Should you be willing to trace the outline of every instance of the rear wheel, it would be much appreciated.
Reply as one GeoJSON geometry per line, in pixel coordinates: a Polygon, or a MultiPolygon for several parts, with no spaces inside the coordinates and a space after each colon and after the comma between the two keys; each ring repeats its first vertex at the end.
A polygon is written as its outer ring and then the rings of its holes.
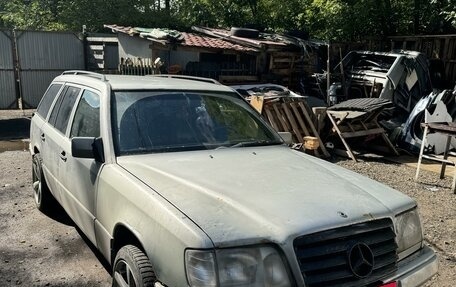
{"type": "Polygon", "coordinates": [[[34,200],[37,207],[41,212],[46,213],[50,213],[51,209],[57,206],[57,202],[51,193],[46,183],[42,169],[42,160],[41,156],[38,152],[37,154],[33,155],[32,162],[32,176],[34,196],[34,200]]]}
{"type": "Polygon", "coordinates": [[[147,256],[138,248],[132,245],[126,245],[119,250],[116,256],[113,266],[113,280],[112,287],[153,287],[156,280],[155,274],[147,256]]]}

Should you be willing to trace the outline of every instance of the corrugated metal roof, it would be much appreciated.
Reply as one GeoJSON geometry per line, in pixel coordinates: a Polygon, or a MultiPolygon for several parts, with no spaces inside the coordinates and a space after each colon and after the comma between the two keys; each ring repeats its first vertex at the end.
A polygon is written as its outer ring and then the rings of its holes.
{"type": "Polygon", "coordinates": [[[192,33],[183,33],[184,37],[184,40],[182,44],[184,46],[204,47],[209,48],[215,48],[231,50],[242,51],[248,51],[255,52],[259,50],[252,48],[243,46],[236,44],[231,43],[221,39],[213,38],[202,36],[192,33]]]}
{"type": "MultiPolygon", "coordinates": [[[[181,46],[188,47],[204,48],[226,50],[230,50],[244,52],[259,52],[259,50],[254,48],[232,43],[222,39],[199,35],[194,33],[190,33],[182,32],[183,38],[182,42],[173,43],[181,46]]],[[[103,26],[110,29],[114,32],[123,33],[132,36],[144,37],[137,31],[132,27],[128,26],[108,25],[103,26]]],[[[152,41],[156,41],[165,44],[170,43],[163,40],[155,40],[151,38],[145,38],[152,41]]]]}
{"type": "Polygon", "coordinates": [[[253,44],[260,45],[276,46],[283,47],[288,45],[291,44],[286,42],[282,39],[279,39],[274,37],[275,34],[262,33],[261,32],[259,37],[251,39],[252,38],[246,38],[237,36],[233,36],[229,30],[213,28],[204,27],[200,27],[194,26],[197,28],[208,31],[209,32],[219,36],[220,37],[231,37],[231,38],[240,40],[247,41],[253,44]]]}

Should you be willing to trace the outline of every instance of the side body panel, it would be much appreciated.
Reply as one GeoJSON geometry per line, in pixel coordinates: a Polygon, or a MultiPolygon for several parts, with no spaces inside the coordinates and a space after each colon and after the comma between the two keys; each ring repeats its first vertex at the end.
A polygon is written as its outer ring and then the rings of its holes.
{"type": "Polygon", "coordinates": [[[60,144],[61,150],[66,152],[66,161],[61,162],[60,172],[61,194],[62,204],[69,215],[73,220],[89,239],[92,243],[96,243],[94,227],[95,213],[95,208],[96,186],[98,179],[98,174],[102,167],[102,163],[97,162],[92,159],[84,159],[71,157],[71,143],[68,138],[64,138],[60,144]]]}
{"type": "MultiPolygon", "coordinates": [[[[95,215],[96,187],[98,180],[98,175],[104,163],[97,162],[93,159],[79,158],[72,157],[71,142],[71,135],[72,125],[78,105],[82,99],[84,92],[88,90],[86,87],[81,86],[81,92],[73,107],[70,118],[65,137],[63,137],[59,143],[61,153],[65,153],[65,160],[61,161],[60,175],[59,180],[61,184],[61,190],[62,204],[70,216],[92,243],[96,244],[94,225],[95,215]]],[[[90,91],[96,93],[95,89],[90,91]]]]}
{"type": "Polygon", "coordinates": [[[184,263],[185,248],[212,248],[213,244],[209,238],[195,223],[159,194],[116,164],[111,164],[104,167],[101,172],[98,187],[96,234],[99,248],[106,258],[110,261],[110,249],[112,236],[116,226],[120,224],[128,228],[136,235],[143,246],[153,266],[159,280],[168,286],[187,286],[184,263]]]}
{"type": "Polygon", "coordinates": [[[64,137],[57,130],[48,123],[47,123],[42,126],[42,133],[44,136],[44,141],[42,144],[42,148],[41,152],[43,161],[43,171],[49,187],[51,190],[55,198],[61,203],[61,186],[59,180],[60,172],[62,161],[59,155],[61,150],[58,143],[64,137]]]}

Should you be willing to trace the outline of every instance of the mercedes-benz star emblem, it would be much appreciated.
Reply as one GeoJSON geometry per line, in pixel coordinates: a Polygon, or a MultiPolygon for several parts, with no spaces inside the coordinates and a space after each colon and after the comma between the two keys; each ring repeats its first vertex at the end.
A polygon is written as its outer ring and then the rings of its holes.
{"type": "Polygon", "coordinates": [[[349,249],[348,254],[348,259],[349,267],[351,271],[356,277],[361,278],[365,278],[371,274],[374,267],[374,256],[370,248],[365,244],[360,242],[355,244],[349,249]]]}

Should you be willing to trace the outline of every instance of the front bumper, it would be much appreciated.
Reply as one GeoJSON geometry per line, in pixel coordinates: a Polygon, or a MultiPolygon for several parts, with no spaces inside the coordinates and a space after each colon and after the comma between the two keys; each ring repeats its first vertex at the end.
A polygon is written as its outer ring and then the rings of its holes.
{"type": "Polygon", "coordinates": [[[438,261],[437,257],[435,253],[430,247],[424,246],[421,250],[398,262],[398,269],[394,276],[383,282],[386,283],[396,281],[399,287],[414,287],[422,285],[424,283],[437,273],[438,269],[438,261]]]}

